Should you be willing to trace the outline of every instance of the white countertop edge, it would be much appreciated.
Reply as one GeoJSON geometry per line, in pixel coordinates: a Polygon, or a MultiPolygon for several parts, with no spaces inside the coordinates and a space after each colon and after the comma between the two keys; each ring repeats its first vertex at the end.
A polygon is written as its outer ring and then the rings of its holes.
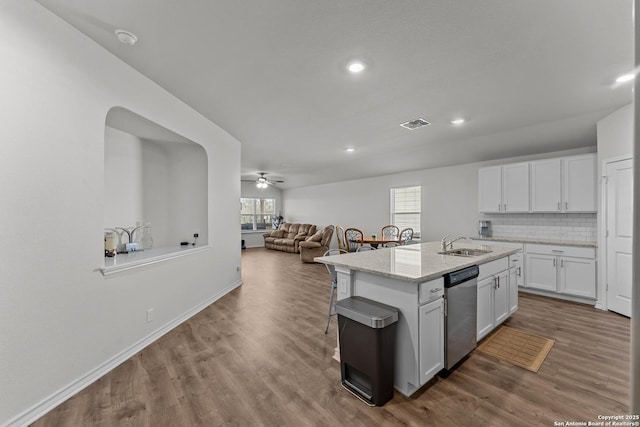
{"type": "Polygon", "coordinates": [[[206,251],[210,249],[211,245],[209,245],[186,249],[179,249],[175,251],[161,254],[159,255],[151,255],[147,258],[141,259],[135,261],[127,262],[123,264],[106,267],[99,267],[97,270],[101,272],[103,276],[106,276],[137,268],[154,264],[177,258],[194,254],[206,251]]]}
{"type": "MultiPolygon", "coordinates": [[[[518,248],[505,248],[501,247],[499,252],[479,256],[469,257],[456,257],[459,261],[466,260],[454,266],[449,266],[423,276],[416,277],[397,274],[379,269],[357,266],[350,263],[343,263],[333,260],[330,262],[324,257],[318,257],[314,259],[317,262],[334,265],[335,267],[374,274],[380,276],[417,284],[439,278],[450,272],[460,270],[470,266],[483,264],[512,255],[520,251],[518,248]]],[[[341,256],[337,255],[331,258],[338,258],[341,256]]],[[[442,257],[446,257],[449,255],[438,255],[442,257]]],[[[398,248],[386,248],[393,250],[398,248]]]]}

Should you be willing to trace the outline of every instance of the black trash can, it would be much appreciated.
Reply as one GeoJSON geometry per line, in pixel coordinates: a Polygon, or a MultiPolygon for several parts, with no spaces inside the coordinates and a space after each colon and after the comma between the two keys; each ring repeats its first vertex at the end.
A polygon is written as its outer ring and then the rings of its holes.
{"type": "Polygon", "coordinates": [[[393,397],[394,389],[394,376],[395,332],[399,309],[361,297],[356,296],[338,301],[336,308],[338,319],[342,385],[371,405],[382,406],[393,397]]]}

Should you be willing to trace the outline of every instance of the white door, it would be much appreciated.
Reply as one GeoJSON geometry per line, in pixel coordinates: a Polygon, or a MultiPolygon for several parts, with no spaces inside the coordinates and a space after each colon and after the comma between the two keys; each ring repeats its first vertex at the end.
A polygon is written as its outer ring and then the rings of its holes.
{"type": "Polygon", "coordinates": [[[503,177],[502,181],[503,189],[502,193],[503,201],[503,212],[529,212],[530,208],[529,191],[529,163],[521,163],[517,164],[503,165],[503,177]]]}
{"type": "Polygon", "coordinates": [[[633,198],[633,178],[632,159],[605,164],[606,185],[606,267],[608,288],[607,293],[608,309],[630,317],[631,313],[632,267],[633,198]]]}
{"type": "Polygon", "coordinates": [[[559,292],[577,296],[596,299],[596,284],[595,279],[596,275],[595,268],[595,260],[591,259],[567,257],[560,257],[560,270],[559,292]]]}
{"type": "Polygon", "coordinates": [[[496,283],[494,289],[494,328],[508,318],[510,305],[509,296],[508,269],[496,275],[496,283]]]}
{"type": "Polygon", "coordinates": [[[478,295],[477,300],[477,339],[478,341],[488,334],[493,328],[494,322],[493,299],[494,276],[490,276],[477,282],[477,288],[478,295]]]}
{"type": "Polygon", "coordinates": [[[479,212],[484,212],[493,213],[502,211],[502,166],[495,166],[493,167],[480,168],[478,172],[479,192],[479,212]]]}
{"type": "Polygon", "coordinates": [[[420,348],[420,385],[424,384],[432,378],[444,367],[444,325],[443,298],[421,306],[419,309],[420,322],[419,326],[420,330],[420,340],[419,344],[420,348]]]}
{"type": "Polygon", "coordinates": [[[548,159],[531,162],[531,212],[558,212],[562,209],[561,202],[561,190],[562,186],[561,179],[561,159],[548,159]]]}
{"type": "Polygon", "coordinates": [[[533,254],[526,254],[525,258],[527,275],[525,277],[525,287],[554,292],[557,292],[557,261],[556,256],[531,253],[533,254]]]}

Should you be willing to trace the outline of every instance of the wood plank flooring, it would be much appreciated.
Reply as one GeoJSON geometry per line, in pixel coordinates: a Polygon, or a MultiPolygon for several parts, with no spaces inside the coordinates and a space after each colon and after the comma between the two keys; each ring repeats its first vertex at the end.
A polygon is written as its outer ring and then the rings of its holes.
{"type": "Polygon", "coordinates": [[[366,406],[340,387],[340,366],[332,357],[336,341],[335,318],[327,335],[323,333],[329,298],[329,277],[323,265],[300,263],[298,255],[256,248],[243,251],[243,285],[169,333],[120,366],[37,421],[34,426],[360,426],[387,425],[448,426],[553,426],[555,421],[597,421],[597,415],[627,414],[629,394],[629,319],[584,305],[520,293],[520,309],[506,322],[509,326],[557,340],[538,373],[532,373],[476,351],[447,378],[437,377],[410,399],[398,394],[380,409],[366,406]]]}

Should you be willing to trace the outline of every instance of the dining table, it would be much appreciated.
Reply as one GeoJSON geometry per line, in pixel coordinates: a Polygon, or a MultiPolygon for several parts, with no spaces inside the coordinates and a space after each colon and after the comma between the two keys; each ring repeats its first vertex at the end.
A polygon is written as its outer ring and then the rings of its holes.
{"type": "Polygon", "coordinates": [[[395,243],[399,243],[399,239],[390,236],[374,235],[363,235],[362,242],[364,244],[368,244],[375,248],[377,248],[379,244],[384,244],[393,242],[395,243]]]}

